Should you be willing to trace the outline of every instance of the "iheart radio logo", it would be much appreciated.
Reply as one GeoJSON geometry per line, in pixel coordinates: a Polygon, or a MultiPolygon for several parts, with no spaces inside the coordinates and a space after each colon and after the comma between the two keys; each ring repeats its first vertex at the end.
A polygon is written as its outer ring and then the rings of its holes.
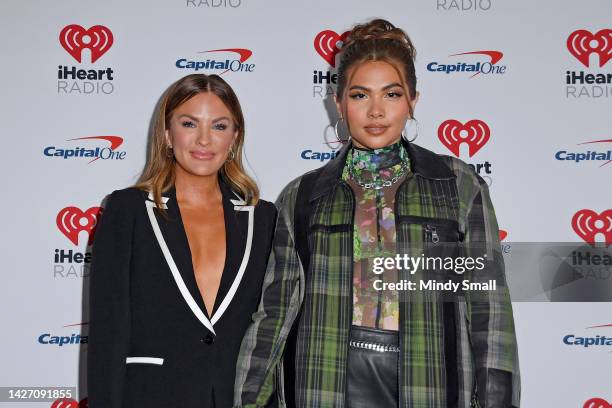
{"type": "Polygon", "coordinates": [[[503,241],[508,235],[508,231],[500,229],[499,232],[499,237],[500,241],[503,241]]]}
{"type": "Polygon", "coordinates": [[[74,245],[78,245],[79,232],[86,231],[88,234],[88,245],[92,244],[95,231],[99,217],[101,214],[101,207],[91,207],[84,212],[79,208],[71,206],[60,210],[56,218],[56,223],[58,228],[74,245]]]}
{"type": "Polygon", "coordinates": [[[460,145],[465,142],[469,148],[469,157],[473,157],[490,139],[490,129],[488,125],[481,120],[474,119],[463,124],[457,120],[451,119],[442,123],[438,129],[438,135],[439,139],[456,157],[460,157],[460,145]]]}
{"type": "Polygon", "coordinates": [[[599,214],[592,210],[588,209],[582,209],[574,214],[572,221],[572,227],[576,233],[578,235],[586,242],[593,246],[595,245],[595,240],[596,234],[600,233],[604,235],[606,247],[612,244],[612,209],[606,210],[599,214]]]}
{"type": "Polygon", "coordinates": [[[583,408],[612,408],[612,404],[601,398],[593,398],[591,399],[590,399],[584,403],[583,408]]]}
{"type": "Polygon", "coordinates": [[[51,408],[79,408],[79,404],[76,400],[72,399],[58,399],[51,404],[51,408]]]}
{"type": "Polygon", "coordinates": [[[91,53],[91,62],[94,63],[111,48],[113,41],[113,34],[107,27],[100,25],[96,25],[86,29],[79,25],[72,24],[63,28],[60,33],[59,40],[62,46],[77,62],[81,63],[81,57],[83,49],[89,49],[91,53]]]}
{"type": "Polygon", "coordinates": [[[85,398],[79,402],[73,399],[59,399],[55,401],[51,404],[51,408],[88,408],[88,398],[85,398]]]}
{"type": "Polygon", "coordinates": [[[324,30],[317,34],[314,40],[314,45],[315,49],[318,53],[327,63],[333,67],[335,67],[336,61],[335,63],[336,56],[341,49],[343,44],[349,36],[350,31],[346,31],[340,35],[334,31],[330,30],[324,30]]]}
{"type": "Polygon", "coordinates": [[[603,29],[594,34],[586,30],[581,29],[573,32],[567,37],[567,48],[572,55],[585,66],[589,68],[589,58],[592,53],[596,53],[599,57],[599,67],[603,67],[612,57],[612,29],[603,29]]]}

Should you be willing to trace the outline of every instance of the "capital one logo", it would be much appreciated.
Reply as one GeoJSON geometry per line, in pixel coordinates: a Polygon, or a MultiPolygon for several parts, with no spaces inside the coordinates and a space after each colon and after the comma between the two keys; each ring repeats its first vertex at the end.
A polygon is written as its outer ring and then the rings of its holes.
{"type": "Polygon", "coordinates": [[[466,72],[472,74],[469,78],[473,78],[480,74],[487,75],[505,75],[508,66],[498,64],[504,56],[503,52],[496,50],[480,50],[476,51],[464,52],[450,55],[450,57],[466,57],[473,62],[467,62],[463,61],[446,63],[438,61],[433,61],[427,64],[426,68],[430,72],[447,74],[447,75],[466,72]],[[473,61],[474,56],[478,57],[478,61],[473,61]]]}
{"type": "Polygon", "coordinates": [[[594,34],[586,30],[581,29],[573,32],[568,36],[566,44],[569,51],[573,56],[585,66],[589,68],[589,58],[592,53],[596,53],[599,57],[599,67],[603,67],[612,57],[612,29],[603,29],[594,34]]]}
{"type": "Polygon", "coordinates": [[[75,148],[73,147],[58,147],[54,145],[46,146],[43,150],[43,154],[48,157],[55,158],[71,159],[90,158],[89,165],[99,159],[106,160],[123,160],[126,155],[126,151],[118,151],[117,148],[123,144],[123,138],[119,136],[108,136],[92,136],[69,139],[66,141],[96,141],[100,140],[110,143],[109,147],[102,147],[88,148],[80,146],[75,148]]]}
{"type": "Polygon", "coordinates": [[[336,57],[350,33],[349,31],[339,34],[331,30],[324,30],[317,34],[314,40],[314,47],[317,52],[327,63],[333,67],[336,67],[336,57]]]}
{"type": "Polygon", "coordinates": [[[92,207],[84,211],[74,206],[70,206],[59,211],[56,218],[56,223],[58,228],[75,246],[79,244],[79,232],[86,231],[88,235],[88,245],[92,244],[95,231],[99,217],[101,213],[101,207],[92,207]]]}
{"type": "Polygon", "coordinates": [[[604,236],[606,247],[612,244],[612,209],[606,210],[599,214],[592,210],[588,209],[582,209],[574,214],[572,221],[572,227],[578,236],[579,236],[586,242],[593,246],[595,245],[595,238],[598,233],[604,234],[604,236]]]}
{"type": "Polygon", "coordinates": [[[190,58],[180,58],[176,60],[175,65],[177,68],[197,71],[206,70],[222,75],[229,71],[234,72],[254,72],[255,64],[246,62],[253,54],[253,50],[242,48],[225,48],[223,49],[217,49],[198,52],[198,54],[212,54],[211,58],[206,57],[202,60],[198,59],[194,60],[190,58]]]}
{"type": "Polygon", "coordinates": [[[448,148],[456,157],[460,157],[460,146],[465,142],[468,146],[469,157],[472,157],[489,141],[491,132],[489,126],[481,120],[476,119],[468,121],[463,124],[457,120],[451,119],[443,122],[438,129],[438,137],[442,144],[448,148]]]}
{"type": "MultiPolygon", "coordinates": [[[[472,78],[482,73],[494,73],[494,68],[499,61],[503,58],[503,52],[492,50],[483,50],[477,51],[467,52],[449,55],[452,56],[477,55],[484,55],[490,58],[490,62],[485,62],[481,67],[479,64],[477,72],[473,74],[470,78],[472,78]]],[[[446,71],[447,74],[454,71],[453,70],[456,66],[452,65],[448,65],[446,71]]],[[[496,69],[502,73],[505,71],[505,66],[504,69],[496,69]]],[[[458,70],[462,70],[459,67],[458,70]]]]}
{"type": "Polygon", "coordinates": [[[583,408],[612,408],[612,404],[601,398],[593,398],[591,399],[590,399],[584,403],[583,408]]]}
{"type": "Polygon", "coordinates": [[[71,24],[62,29],[59,36],[59,41],[62,46],[77,62],[81,63],[82,50],[89,49],[91,53],[91,63],[94,63],[108,51],[113,44],[113,34],[107,27],[100,25],[93,26],[88,29],[76,24],[71,24]]]}

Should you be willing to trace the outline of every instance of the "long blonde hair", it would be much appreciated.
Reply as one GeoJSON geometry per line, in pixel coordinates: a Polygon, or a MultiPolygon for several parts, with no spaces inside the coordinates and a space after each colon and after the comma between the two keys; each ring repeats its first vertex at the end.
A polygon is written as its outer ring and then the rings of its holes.
{"type": "Polygon", "coordinates": [[[164,94],[158,106],[149,142],[149,151],[146,165],[135,187],[152,193],[158,208],[162,208],[161,195],[173,185],[175,180],[175,168],[174,159],[167,154],[165,131],[169,128],[172,115],[177,107],[200,93],[210,92],[219,97],[232,114],[235,127],[238,133],[232,148],[235,154],[233,160],[226,161],[220,170],[220,174],[231,187],[244,198],[248,205],[255,205],[259,198],[259,188],[253,179],[247,175],[242,162],[245,128],[244,118],[238,98],[230,85],[217,75],[191,74],[180,79],[171,85],[164,94]]]}

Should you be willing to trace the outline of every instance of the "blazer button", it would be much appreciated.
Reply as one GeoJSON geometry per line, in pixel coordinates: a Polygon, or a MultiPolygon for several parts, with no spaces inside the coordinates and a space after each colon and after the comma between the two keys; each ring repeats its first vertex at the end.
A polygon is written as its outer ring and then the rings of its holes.
{"type": "Polygon", "coordinates": [[[210,345],[214,343],[214,337],[210,334],[208,334],[204,339],[204,343],[210,345]]]}

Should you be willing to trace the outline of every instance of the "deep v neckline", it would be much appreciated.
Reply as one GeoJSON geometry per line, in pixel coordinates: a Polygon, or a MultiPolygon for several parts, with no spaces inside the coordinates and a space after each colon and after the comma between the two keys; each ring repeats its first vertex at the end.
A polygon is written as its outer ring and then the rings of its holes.
{"type": "Polygon", "coordinates": [[[223,287],[224,279],[227,275],[229,260],[230,238],[229,233],[230,227],[228,221],[228,216],[226,207],[224,203],[224,198],[222,193],[221,205],[223,212],[225,235],[225,253],[222,271],[214,301],[212,311],[208,311],[202,293],[207,291],[205,287],[203,291],[198,285],[196,274],[196,270],[189,240],[186,230],[178,198],[176,198],[176,204],[182,237],[186,245],[187,258],[191,266],[190,271],[198,295],[196,301],[209,320],[213,317],[219,306],[220,300],[225,294],[221,293],[223,287]]]}

